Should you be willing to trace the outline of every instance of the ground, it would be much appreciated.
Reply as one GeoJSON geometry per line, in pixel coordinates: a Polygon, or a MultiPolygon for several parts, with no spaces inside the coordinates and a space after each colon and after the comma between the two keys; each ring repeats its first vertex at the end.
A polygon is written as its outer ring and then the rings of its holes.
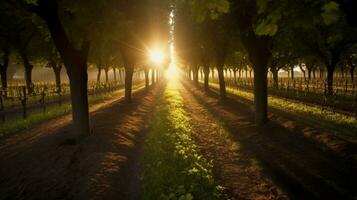
{"type": "MultiPolygon", "coordinates": [[[[238,97],[231,96],[226,100],[220,100],[215,91],[205,95],[201,87],[196,87],[186,81],[176,83],[184,104],[184,110],[192,127],[191,136],[198,150],[206,160],[213,160],[213,171],[214,179],[223,189],[221,199],[354,199],[357,194],[356,170],[355,162],[350,161],[345,154],[339,154],[338,148],[333,149],[306,136],[304,130],[319,131],[274,114],[269,115],[271,120],[264,128],[255,126],[251,103],[242,101],[238,97]]],[[[129,104],[119,97],[91,108],[91,122],[93,130],[91,135],[78,142],[72,139],[70,127],[70,115],[48,121],[0,141],[0,199],[141,199],[143,170],[141,159],[145,153],[144,148],[147,135],[150,131],[150,121],[167,84],[160,83],[147,90],[135,91],[133,102],[129,104]]]]}

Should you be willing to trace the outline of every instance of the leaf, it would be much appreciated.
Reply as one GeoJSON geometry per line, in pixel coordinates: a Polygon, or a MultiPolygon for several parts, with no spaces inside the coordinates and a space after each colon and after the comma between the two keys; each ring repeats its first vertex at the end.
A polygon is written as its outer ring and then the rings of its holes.
{"type": "Polygon", "coordinates": [[[261,35],[274,36],[276,33],[278,29],[278,27],[276,23],[270,23],[266,21],[264,21],[259,24],[258,25],[255,30],[255,32],[257,35],[261,35]]]}
{"type": "Polygon", "coordinates": [[[328,25],[335,23],[339,20],[340,15],[339,11],[339,4],[333,1],[330,2],[325,4],[324,4],[322,8],[323,11],[321,15],[325,24],[328,25]]]}
{"type": "Polygon", "coordinates": [[[257,0],[258,14],[260,14],[264,13],[267,7],[267,1],[265,0],[257,0]]]}

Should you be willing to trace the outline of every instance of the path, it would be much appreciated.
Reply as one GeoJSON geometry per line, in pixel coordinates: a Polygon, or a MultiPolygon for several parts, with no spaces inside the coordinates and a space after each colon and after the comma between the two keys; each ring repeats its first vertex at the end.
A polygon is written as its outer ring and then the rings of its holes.
{"type": "Polygon", "coordinates": [[[309,141],[295,132],[277,123],[271,122],[263,128],[259,128],[254,125],[254,117],[248,104],[231,99],[220,101],[217,94],[205,95],[203,90],[193,87],[186,82],[179,88],[185,100],[186,110],[191,117],[195,137],[199,147],[207,156],[215,161],[217,178],[220,183],[225,186],[234,199],[283,199],[287,197],[299,199],[349,199],[356,196],[356,171],[341,159],[322,150],[314,143],[309,141]]]}
{"type": "Polygon", "coordinates": [[[137,199],[140,191],[137,184],[139,177],[135,175],[138,171],[136,161],[140,155],[131,156],[140,152],[140,146],[146,122],[162,90],[160,85],[147,92],[142,90],[135,93],[131,104],[124,103],[122,98],[118,100],[107,102],[92,109],[93,134],[78,143],[72,142],[70,130],[70,116],[63,117],[49,121],[1,142],[0,147],[0,199],[137,199]]]}

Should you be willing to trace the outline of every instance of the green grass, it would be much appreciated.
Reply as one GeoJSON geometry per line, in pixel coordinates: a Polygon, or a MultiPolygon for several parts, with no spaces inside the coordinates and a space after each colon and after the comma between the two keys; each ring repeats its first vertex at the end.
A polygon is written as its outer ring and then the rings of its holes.
{"type": "Polygon", "coordinates": [[[198,152],[195,144],[191,137],[191,127],[189,123],[189,119],[186,114],[183,108],[183,102],[179,92],[175,86],[169,83],[162,98],[161,98],[155,113],[153,121],[150,124],[150,129],[148,137],[145,144],[143,163],[144,168],[143,183],[143,199],[178,199],[182,200],[199,199],[219,199],[219,196],[221,187],[215,184],[212,172],[212,163],[203,158],[201,154],[198,152]]]}
{"type": "MultiPolygon", "coordinates": [[[[324,128],[324,127],[332,130],[339,131],[343,130],[346,133],[351,133],[350,136],[356,136],[352,134],[357,131],[357,120],[355,117],[333,112],[328,110],[325,110],[318,106],[307,105],[303,103],[286,100],[278,97],[269,96],[268,101],[269,107],[273,108],[275,111],[290,117],[307,122],[311,125],[324,128]]],[[[248,100],[253,101],[254,99],[254,93],[230,87],[226,87],[227,91],[232,94],[236,95],[248,100]]],[[[209,84],[214,88],[219,88],[219,85],[214,83],[209,84]]]]}
{"type": "MultiPolygon", "coordinates": [[[[62,104],[62,106],[54,105],[48,106],[45,113],[41,110],[34,112],[27,116],[27,119],[23,119],[22,116],[17,117],[0,124],[0,138],[17,132],[21,130],[29,128],[41,122],[68,114],[71,112],[71,102],[67,102],[62,104]]],[[[104,101],[118,96],[118,95],[123,89],[117,90],[112,92],[89,96],[88,99],[90,106],[104,101]]],[[[134,86],[133,89],[140,87],[138,86],[134,86]]]]}

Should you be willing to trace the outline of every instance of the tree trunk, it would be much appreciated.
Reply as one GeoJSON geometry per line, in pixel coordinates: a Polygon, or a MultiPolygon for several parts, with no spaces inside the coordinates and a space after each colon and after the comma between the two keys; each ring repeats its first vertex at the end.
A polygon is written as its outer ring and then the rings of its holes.
{"type": "Polygon", "coordinates": [[[214,69],[211,69],[212,73],[211,71],[212,76],[212,79],[214,79],[214,69]]]}
{"type": "Polygon", "coordinates": [[[131,102],[132,98],[131,99],[132,91],[132,79],[134,71],[134,70],[133,66],[129,66],[125,67],[125,98],[126,102],[131,102]]]}
{"type": "Polygon", "coordinates": [[[98,67],[97,79],[97,83],[100,83],[101,81],[101,74],[102,68],[100,67],[98,67]]]}
{"type": "Polygon", "coordinates": [[[68,74],[70,83],[71,98],[72,108],[72,112],[73,128],[74,132],[77,136],[79,138],[86,135],[90,133],[89,113],[88,104],[87,84],[88,80],[87,69],[86,62],[83,66],[74,66],[68,70],[68,74]]]}
{"type": "Polygon", "coordinates": [[[153,67],[151,70],[151,80],[152,84],[151,82],[152,86],[155,82],[155,75],[153,67]]]}
{"type": "Polygon", "coordinates": [[[271,67],[271,71],[273,76],[273,87],[277,89],[278,87],[278,71],[275,67],[271,67]]]}
{"type": "Polygon", "coordinates": [[[255,112],[255,116],[257,125],[261,125],[265,124],[268,120],[267,115],[267,70],[265,65],[263,65],[255,64],[254,71],[254,96],[255,112]]]}
{"type": "Polygon", "coordinates": [[[56,84],[57,92],[61,92],[62,91],[61,88],[61,71],[62,67],[63,66],[59,65],[55,67],[52,67],[55,74],[55,80],[56,84]]]}
{"type": "Polygon", "coordinates": [[[209,74],[210,72],[209,65],[204,64],[206,65],[203,66],[204,70],[204,88],[207,93],[209,90],[209,74]]]}
{"type": "Polygon", "coordinates": [[[195,66],[193,68],[193,82],[198,85],[199,81],[198,83],[198,68],[199,67],[195,66]]]}
{"type": "Polygon", "coordinates": [[[268,108],[267,101],[268,97],[267,96],[267,66],[271,57],[271,45],[272,39],[267,36],[259,36],[255,35],[254,31],[250,30],[244,37],[243,35],[242,41],[248,53],[249,59],[253,65],[254,75],[254,93],[255,115],[255,119],[258,126],[264,125],[268,121],[267,112],[267,106],[268,108]]]}
{"type": "Polygon", "coordinates": [[[328,95],[333,95],[333,76],[335,67],[334,65],[330,65],[329,67],[328,65],[327,72],[327,91],[328,95]]]}
{"type": "Polygon", "coordinates": [[[217,67],[219,82],[220,97],[223,99],[227,98],[226,97],[226,93],[225,82],[224,77],[223,64],[219,65],[217,67]]]}
{"type": "Polygon", "coordinates": [[[109,82],[108,71],[110,69],[106,68],[104,69],[105,73],[106,83],[108,83],[109,82]]]}
{"type": "Polygon", "coordinates": [[[7,66],[2,65],[0,66],[1,82],[1,86],[4,91],[6,91],[7,85],[7,66]]]}
{"type": "Polygon", "coordinates": [[[34,92],[33,90],[32,73],[33,65],[29,62],[27,54],[25,51],[26,50],[24,50],[20,52],[20,55],[23,61],[25,74],[25,80],[28,93],[32,93],[34,92]]]}
{"type": "Polygon", "coordinates": [[[3,90],[3,94],[6,98],[7,94],[7,70],[9,62],[9,46],[6,44],[3,50],[3,64],[0,64],[0,70],[1,82],[1,86],[3,90]]]}
{"type": "Polygon", "coordinates": [[[351,65],[350,74],[352,82],[354,81],[354,73],[355,65],[353,65],[352,67],[351,65]]]}
{"type": "Polygon", "coordinates": [[[144,69],[145,81],[145,88],[148,89],[149,87],[149,69],[147,68],[144,69]]]}
{"type": "Polygon", "coordinates": [[[113,67],[113,76],[115,83],[117,80],[116,73],[116,69],[117,68],[113,67]]]}
{"type": "Polygon", "coordinates": [[[37,14],[42,18],[43,18],[47,25],[56,47],[65,65],[70,82],[73,126],[73,131],[78,138],[82,136],[90,133],[87,87],[88,78],[87,71],[87,60],[90,43],[84,38],[81,49],[79,50],[72,45],[59,18],[57,1],[37,1],[37,14]]]}

